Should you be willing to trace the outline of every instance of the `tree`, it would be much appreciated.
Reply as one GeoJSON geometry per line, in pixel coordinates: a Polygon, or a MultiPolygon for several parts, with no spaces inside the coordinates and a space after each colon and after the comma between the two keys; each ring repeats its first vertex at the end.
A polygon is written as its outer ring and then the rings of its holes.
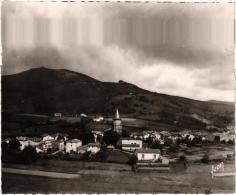
{"type": "Polygon", "coordinates": [[[168,152],[170,152],[174,153],[178,152],[179,148],[179,146],[175,144],[173,144],[169,147],[168,152]]]}
{"type": "Polygon", "coordinates": [[[104,135],[103,139],[106,144],[108,145],[112,144],[110,145],[116,145],[119,139],[120,139],[120,135],[115,131],[111,131],[113,130],[109,131],[106,131],[104,134],[104,135]]]}
{"type": "Polygon", "coordinates": [[[11,152],[15,152],[20,151],[20,147],[21,145],[19,141],[15,138],[13,140],[12,138],[9,142],[9,146],[8,144],[9,148],[10,153],[11,152]]]}
{"type": "Polygon", "coordinates": [[[99,161],[104,162],[107,160],[108,156],[108,152],[105,150],[101,150],[95,155],[95,159],[99,161]]]}
{"type": "Polygon", "coordinates": [[[202,163],[209,163],[210,159],[209,161],[209,157],[206,153],[202,158],[202,160],[201,158],[202,163]]]}
{"type": "Polygon", "coordinates": [[[35,148],[29,145],[30,146],[27,146],[23,149],[22,154],[23,158],[25,163],[30,163],[38,159],[39,157],[35,148]]]}
{"type": "Polygon", "coordinates": [[[85,145],[89,143],[94,142],[95,139],[93,134],[90,132],[86,132],[84,133],[83,133],[79,136],[84,146],[85,145]]]}
{"type": "Polygon", "coordinates": [[[132,165],[136,164],[138,160],[137,156],[133,154],[130,158],[128,162],[128,164],[132,165]]]}
{"type": "Polygon", "coordinates": [[[182,155],[181,155],[179,159],[181,163],[182,162],[184,164],[184,168],[187,169],[187,164],[188,164],[186,156],[182,155]]]}
{"type": "Polygon", "coordinates": [[[4,155],[8,153],[8,146],[7,142],[3,141],[1,144],[2,154],[4,155]]]}
{"type": "Polygon", "coordinates": [[[124,130],[122,132],[122,137],[129,137],[130,135],[130,133],[128,131],[124,130]]]}
{"type": "Polygon", "coordinates": [[[130,158],[128,162],[128,164],[132,166],[132,170],[135,171],[137,170],[137,164],[136,166],[138,159],[137,157],[134,153],[130,158]]]}

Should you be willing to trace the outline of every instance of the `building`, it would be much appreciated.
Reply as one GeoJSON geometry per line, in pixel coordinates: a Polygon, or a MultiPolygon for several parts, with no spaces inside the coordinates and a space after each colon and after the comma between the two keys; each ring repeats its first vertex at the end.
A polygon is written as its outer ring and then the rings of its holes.
{"type": "Polygon", "coordinates": [[[25,147],[30,146],[35,147],[39,145],[40,143],[41,142],[37,142],[30,140],[26,139],[28,140],[19,140],[20,144],[21,144],[20,149],[21,150],[23,150],[25,147]]]}
{"type": "Polygon", "coordinates": [[[57,133],[56,133],[52,135],[53,139],[56,140],[61,140],[62,139],[66,141],[67,140],[69,139],[67,137],[69,136],[67,134],[57,133]]]}
{"type": "Polygon", "coordinates": [[[58,144],[58,147],[59,151],[64,151],[65,147],[65,141],[63,140],[57,140],[58,144]]]}
{"type": "Polygon", "coordinates": [[[96,130],[93,130],[92,132],[94,136],[94,142],[97,143],[98,141],[97,137],[98,139],[98,137],[102,138],[104,135],[104,133],[100,131],[96,130]]]}
{"type": "Polygon", "coordinates": [[[62,113],[54,113],[54,117],[58,117],[61,118],[62,117],[62,113]]]}
{"type": "Polygon", "coordinates": [[[160,156],[161,153],[159,149],[137,149],[135,153],[138,159],[138,161],[155,161],[159,160],[160,156]]]}
{"type": "Polygon", "coordinates": [[[94,118],[93,121],[96,122],[100,122],[104,121],[104,117],[100,116],[101,117],[94,118]]]}
{"type": "Polygon", "coordinates": [[[85,146],[81,146],[77,148],[77,153],[79,154],[83,154],[87,152],[87,147],[85,146]]]}
{"type": "Polygon", "coordinates": [[[90,152],[94,154],[100,151],[100,144],[94,143],[89,143],[87,146],[87,152],[90,152]]]}
{"type": "Polygon", "coordinates": [[[66,141],[66,152],[68,153],[73,152],[71,151],[77,152],[77,148],[81,146],[82,146],[82,144],[81,140],[77,139],[74,139],[66,141]]]}
{"type": "Polygon", "coordinates": [[[54,137],[48,134],[44,134],[43,133],[42,138],[43,136],[42,141],[49,141],[50,139],[50,141],[54,140],[54,137]]]}
{"type": "Polygon", "coordinates": [[[117,108],[116,113],[116,114],[113,120],[113,130],[120,134],[122,134],[122,121],[119,115],[119,112],[117,108]]]}
{"type": "Polygon", "coordinates": [[[142,148],[143,144],[142,140],[140,140],[129,138],[122,138],[118,141],[117,145],[121,146],[122,150],[130,151],[134,151],[138,149],[142,148]]]}

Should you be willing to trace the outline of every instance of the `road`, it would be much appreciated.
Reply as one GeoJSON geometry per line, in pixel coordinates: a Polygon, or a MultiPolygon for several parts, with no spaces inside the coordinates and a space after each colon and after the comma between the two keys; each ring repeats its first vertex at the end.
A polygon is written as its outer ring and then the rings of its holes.
{"type": "Polygon", "coordinates": [[[77,174],[62,173],[54,172],[43,171],[35,170],[33,170],[18,169],[12,168],[4,168],[3,166],[2,171],[4,173],[18,174],[25,175],[39,176],[53,178],[58,178],[69,179],[79,177],[81,176],[77,174]]]}
{"type": "MultiPolygon", "coordinates": [[[[2,179],[2,187],[3,193],[195,193],[193,194],[202,193],[233,193],[235,189],[235,185],[234,176],[228,177],[211,177],[211,165],[201,164],[194,164],[189,166],[187,170],[174,172],[158,172],[152,171],[135,173],[130,171],[105,170],[93,169],[79,169],[78,167],[74,168],[74,174],[64,173],[54,172],[47,171],[31,170],[12,168],[3,168],[2,179]]],[[[234,164],[228,164],[224,167],[226,172],[232,172],[234,170],[234,164]]],[[[72,162],[67,162],[66,166],[70,167],[72,162]]],[[[58,166],[56,163],[54,167],[58,166]]]]}

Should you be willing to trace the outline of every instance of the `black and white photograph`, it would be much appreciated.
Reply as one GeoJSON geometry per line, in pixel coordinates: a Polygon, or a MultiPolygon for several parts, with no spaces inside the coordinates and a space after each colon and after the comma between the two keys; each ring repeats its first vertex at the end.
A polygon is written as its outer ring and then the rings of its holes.
{"type": "Polygon", "coordinates": [[[2,59],[1,78],[1,189],[3,194],[55,193],[118,194],[235,194],[235,53],[235,4],[231,2],[198,2],[108,1],[24,1],[4,0],[1,7],[1,53],[2,59]]]}

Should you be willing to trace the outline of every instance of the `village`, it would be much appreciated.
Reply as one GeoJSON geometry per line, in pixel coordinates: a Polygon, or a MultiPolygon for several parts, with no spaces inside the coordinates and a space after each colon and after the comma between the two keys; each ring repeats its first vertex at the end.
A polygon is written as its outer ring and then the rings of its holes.
{"type": "MultiPolygon", "coordinates": [[[[73,139],[69,139],[71,136],[65,133],[43,134],[39,137],[16,136],[15,138],[6,138],[2,140],[3,155],[8,152],[3,150],[12,144],[18,145],[20,150],[23,151],[30,147],[32,149],[40,156],[42,156],[47,159],[56,159],[86,161],[108,162],[129,164],[132,166],[132,170],[150,170],[170,170],[170,164],[177,162],[182,162],[186,169],[186,162],[199,162],[208,163],[215,160],[234,160],[234,151],[231,149],[235,141],[235,136],[233,131],[209,133],[198,131],[191,131],[171,132],[164,130],[160,131],[154,130],[147,130],[136,132],[128,133],[122,130],[122,119],[120,116],[118,108],[113,119],[113,128],[105,131],[95,129],[91,129],[91,133],[92,137],[85,141],[75,137],[73,139]],[[225,150],[220,149],[223,143],[225,150]]],[[[96,117],[92,120],[96,123],[103,123],[104,119],[103,117],[96,117]]],[[[61,114],[55,114],[56,117],[61,117],[61,114]]],[[[87,117],[84,113],[82,117],[87,117]]],[[[4,162],[11,162],[7,160],[4,162]]]]}

